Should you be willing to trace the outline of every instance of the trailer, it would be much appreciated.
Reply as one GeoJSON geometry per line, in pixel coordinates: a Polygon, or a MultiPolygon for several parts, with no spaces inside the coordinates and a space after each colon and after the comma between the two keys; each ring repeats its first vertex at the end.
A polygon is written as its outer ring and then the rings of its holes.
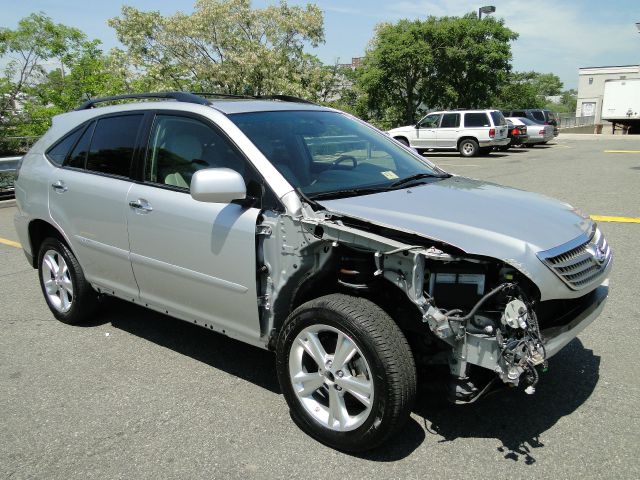
{"type": "Polygon", "coordinates": [[[605,80],[602,108],[602,113],[601,118],[612,123],[614,131],[618,127],[622,127],[624,132],[633,133],[640,133],[640,78],[636,79],[625,79],[605,80]]]}

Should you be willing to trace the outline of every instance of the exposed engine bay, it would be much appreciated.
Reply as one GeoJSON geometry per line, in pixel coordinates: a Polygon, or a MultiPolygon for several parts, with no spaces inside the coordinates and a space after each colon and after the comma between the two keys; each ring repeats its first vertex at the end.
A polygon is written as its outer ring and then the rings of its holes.
{"type": "Polygon", "coordinates": [[[405,332],[418,365],[448,365],[450,373],[449,396],[454,403],[471,403],[497,382],[523,387],[527,393],[534,393],[540,370],[547,369],[547,354],[538,316],[540,294],[534,282],[518,268],[496,259],[470,255],[436,241],[370,227],[365,232],[355,220],[327,215],[319,219],[308,216],[298,220],[265,212],[258,229],[266,232],[259,241],[261,327],[266,338],[273,334],[289,311],[316,295],[339,291],[370,298],[385,309],[405,332]],[[282,268],[277,271],[270,270],[276,256],[282,268]],[[294,240],[303,237],[304,241],[294,245],[294,240]]]}

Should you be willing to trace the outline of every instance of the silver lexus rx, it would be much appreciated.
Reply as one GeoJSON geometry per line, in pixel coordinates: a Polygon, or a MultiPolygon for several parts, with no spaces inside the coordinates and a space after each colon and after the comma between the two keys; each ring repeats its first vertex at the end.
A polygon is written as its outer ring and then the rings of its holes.
{"type": "Polygon", "coordinates": [[[450,174],[373,127],[345,113],[284,96],[255,98],[207,97],[177,91],[96,99],[54,119],[52,126],[23,159],[15,185],[18,211],[14,221],[27,258],[38,271],[44,297],[55,318],[74,325],[96,316],[101,296],[114,296],[275,352],[280,386],[296,423],[311,436],[339,450],[358,451],[373,448],[401,429],[416,396],[416,369],[447,369],[449,398],[455,403],[470,403],[497,385],[519,386],[532,394],[546,362],[600,314],[606,298],[613,253],[595,223],[569,205],[535,194],[450,174]]]}

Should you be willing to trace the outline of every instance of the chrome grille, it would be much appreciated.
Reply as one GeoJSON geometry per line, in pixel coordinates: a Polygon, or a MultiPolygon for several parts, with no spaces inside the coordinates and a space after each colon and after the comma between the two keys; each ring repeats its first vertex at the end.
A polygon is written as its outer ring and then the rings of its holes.
{"type": "Polygon", "coordinates": [[[577,242],[577,247],[575,241],[538,254],[542,261],[564,282],[573,290],[580,290],[596,283],[608,267],[612,259],[612,252],[604,236],[597,228],[592,236],[586,241],[582,240],[577,242]]]}

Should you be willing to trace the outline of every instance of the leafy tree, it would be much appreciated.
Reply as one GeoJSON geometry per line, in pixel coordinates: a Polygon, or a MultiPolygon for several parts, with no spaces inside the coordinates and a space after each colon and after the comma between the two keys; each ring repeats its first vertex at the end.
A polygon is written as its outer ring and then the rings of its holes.
{"type": "Polygon", "coordinates": [[[517,34],[504,26],[504,22],[491,17],[479,20],[475,14],[468,14],[462,17],[430,17],[425,21],[402,20],[395,24],[385,23],[378,25],[366,53],[362,69],[358,77],[358,86],[367,96],[367,117],[385,126],[413,123],[421,111],[427,108],[477,108],[489,105],[492,98],[506,78],[510,70],[511,51],[509,42],[517,38],[517,34]]]}
{"type": "Polygon", "coordinates": [[[46,75],[45,62],[57,64],[64,69],[64,60],[85,40],[85,36],[80,30],[55,23],[43,13],[34,13],[20,20],[16,31],[5,28],[0,28],[0,55],[9,57],[4,71],[3,88],[5,94],[0,101],[0,117],[5,118],[14,107],[16,100],[29,88],[34,86],[46,75]]]}
{"type": "MultiPolygon", "coordinates": [[[[561,93],[563,85],[560,79],[557,75],[550,73],[541,73],[533,71],[527,72],[514,72],[508,76],[494,100],[494,105],[502,109],[523,108],[544,108],[548,103],[545,97],[558,95],[561,93]]],[[[553,111],[557,108],[551,108],[553,111]]]]}
{"type": "Polygon", "coordinates": [[[324,40],[322,11],[313,4],[305,7],[289,6],[284,2],[261,9],[252,9],[250,0],[196,0],[193,14],[180,13],[164,17],[158,11],[144,12],[128,6],[122,8],[121,16],[110,19],[108,23],[115,29],[119,40],[123,43],[135,68],[142,69],[158,88],[185,89],[240,94],[262,94],[285,93],[313,95],[323,80],[322,67],[318,59],[304,52],[305,43],[315,47],[324,40]]]}

